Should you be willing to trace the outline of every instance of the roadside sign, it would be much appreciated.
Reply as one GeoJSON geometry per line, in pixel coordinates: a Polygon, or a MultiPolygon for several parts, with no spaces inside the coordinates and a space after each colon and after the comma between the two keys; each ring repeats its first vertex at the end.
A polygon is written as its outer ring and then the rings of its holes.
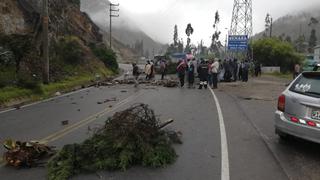
{"type": "Polygon", "coordinates": [[[248,35],[229,35],[228,40],[228,49],[231,51],[247,51],[248,49],[248,35]]]}

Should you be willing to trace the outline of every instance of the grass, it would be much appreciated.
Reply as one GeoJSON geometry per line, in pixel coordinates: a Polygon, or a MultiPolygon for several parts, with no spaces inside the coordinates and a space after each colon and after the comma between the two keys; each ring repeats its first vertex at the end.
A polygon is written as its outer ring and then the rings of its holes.
{"type": "MultiPolygon", "coordinates": [[[[30,102],[40,100],[51,97],[57,92],[67,92],[71,91],[76,87],[84,85],[88,85],[92,80],[95,80],[95,76],[91,74],[83,74],[75,77],[71,77],[59,82],[53,83],[51,83],[47,85],[41,85],[41,91],[28,89],[17,87],[9,87],[1,88],[0,91],[0,107],[8,105],[10,102],[15,101],[25,101],[30,102]]],[[[103,69],[102,68],[99,72],[102,77],[106,77],[114,74],[111,71],[103,69]]]]}

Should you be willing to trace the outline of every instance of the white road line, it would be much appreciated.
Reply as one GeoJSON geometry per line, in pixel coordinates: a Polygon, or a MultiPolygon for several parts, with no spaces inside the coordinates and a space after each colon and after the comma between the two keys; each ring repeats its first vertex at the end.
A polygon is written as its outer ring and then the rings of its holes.
{"type": "Polygon", "coordinates": [[[226,133],[225,127],[224,120],[220,104],[219,105],[219,101],[214,92],[211,88],[209,88],[215,101],[215,102],[217,109],[219,121],[220,128],[221,144],[221,180],[228,180],[230,179],[229,168],[229,164],[228,149],[226,133]]]}

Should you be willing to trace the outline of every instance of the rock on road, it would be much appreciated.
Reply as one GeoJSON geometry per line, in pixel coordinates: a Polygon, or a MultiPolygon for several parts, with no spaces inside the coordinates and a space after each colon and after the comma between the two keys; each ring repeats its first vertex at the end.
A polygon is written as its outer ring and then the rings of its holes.
{"type": "MultiPolygon", "coordinates": [[[[98,172],[97,174],[79,175],[72,179],[88,180],[92,179],[135,180],[161,180],[166,179],[171,180],[202,180],[221,179],[221,153],[221,140],[220,123],[216,103],[210,91],[204,90],[181,88],[172,88],[154,87],[142,85],[138,88],[128,85],[118,85],[110,87],[91,88],[86,90],[20,109],[0,114],[0,141],[9,138],[21,140],[44,140],[59,148],[68,143],[80,142],[89,136],[88,130],[103,124],[107,117],[136,103],[145,103],[150,105],[162,121],[173,117],[174,122],[169,128],[177,129],[183,133],[183,145],[174,145],[179,156],[176,163],[165,168],[157,169],[151,169],[140,167],[134,167],[125,172],[98,172]],[[97,103],[113,97],[117,100],[104,103],[97,103]],[[66,121],[70,124],[63,126],[60,121],[66,121]]],[[[273,129],[273,115],[275,108],[276,97],[284,87],[282,82],[274,83],[274,80],[256,79],[247,84],[239,83],[223,84],[215,93],[220,103],[225,127],[228,150],[228,159],[230,179],[238,180],[301,179],[317,179],[319,166],[319,155],[316,151],[320,149],[319,145],[298,140],[290,142],[280,142],[273,129]],[[270,87],[274,90],[269,94],[263,93],[264,87],[270,87]],[[255,94],[244,90],[256,87],[255,94]]],[[[26,179],[46,179],[46,168],[40,168],[22,169],[18,170],[10,167],[2,166],[0,170],[0,177],[5,180],[26,179]]]]}

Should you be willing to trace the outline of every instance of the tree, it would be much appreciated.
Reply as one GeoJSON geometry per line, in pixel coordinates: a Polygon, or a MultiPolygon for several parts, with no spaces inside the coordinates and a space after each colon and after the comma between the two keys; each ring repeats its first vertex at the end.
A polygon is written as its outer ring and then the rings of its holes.
{"type": "Polygon", "coordinates": [[[312,17],[311,16],[310,21],[308,25],[311,27],[311,31],[309,39],[309,45],[308,49],[309,53],[312,53],[313,49],[317,44],[316,30],[316,26],[320,23],[319,22],[316,18],[312,17]]]}
{"type": "Polygon", "coordinates": [[[290,36],[288,34],[285,39],[285,41],[291,44],[292,44],[292,40],[290,36]]]}
{"type": "Polygon", "coordinates": [[[316,18],[312,17],[311,16],[310,21],[308,25],[310,26],[317,25],[319,22],[316,18]]]}
{"type": "Polygon", "coordinates": [[[278,40],[280,39],[274,38],[264,38],[266,39],[261,39],[254,42],[253,43],[253,49],[256,49],[253,51],[253,55],[258,61],[258,62],[266,66],[280,66],[282,72],[286,72],[291,71],[293,66],[297,63],[301,63],[303,59],[302,56],[295,51],[291,44],[278,40]]]}
{"type": "Polygon", "coordinates": [[[187,41],[187,43],[185,51],[188,52],[190,51],[190,41],[191,43],[190,35],[192,35],[194,31],[193,26],[192,28],[191,24],[190,22],[187,26],[186,30],[185,31],[186,35],[188,36],[187,41]]]}
{"type": "Polygon", "coordinates": [[[317,44],[316,30],[314,28],[313,30],[312,28],[311,33],[309,40],[309,51],[310,53],[314,50],[313,49],[317,44]]]}
{"type": "Polygon", "coordinates": [[[178,44],[178,51],[176,51],[182,53],[184,48],[184,44],[183,39],[181,39],[178,44]]]}
{"type": "Polygon", "coordinates": [[[220,37],[221,32],[219,31],[218,26],[218,25],[220,21],[220,16],[217,10],[215,14],[214,22],[213,26],[214,32],[212,36],[211,42],[211,46],[210,48],[212,52],[218,56],[220,55],[219,50],[222,46],[222,45],[219,39],[220,37]]]}
{"type": "Polygon", "coordinates": [[[307,47],[306,40],[304,35],[300,35],[295,41],[294,44],[296,51],[298,51],[300,53],[305,53],[307,51],[307,47]]]}
{"type": "Polygon", "coordinates": [[[178,44],[178,28],[176,24],[174,27],[174,35],[173,39],[174,43],[174,46],[177,46],[178,44]]]}
{"type": "Polygon", "coordinates": [[[214,23],[213,28],[218,28],[216,26],[219,24],[220,20],[220,16],[217,10],[215,14],[215,19],[214,23]]]}

